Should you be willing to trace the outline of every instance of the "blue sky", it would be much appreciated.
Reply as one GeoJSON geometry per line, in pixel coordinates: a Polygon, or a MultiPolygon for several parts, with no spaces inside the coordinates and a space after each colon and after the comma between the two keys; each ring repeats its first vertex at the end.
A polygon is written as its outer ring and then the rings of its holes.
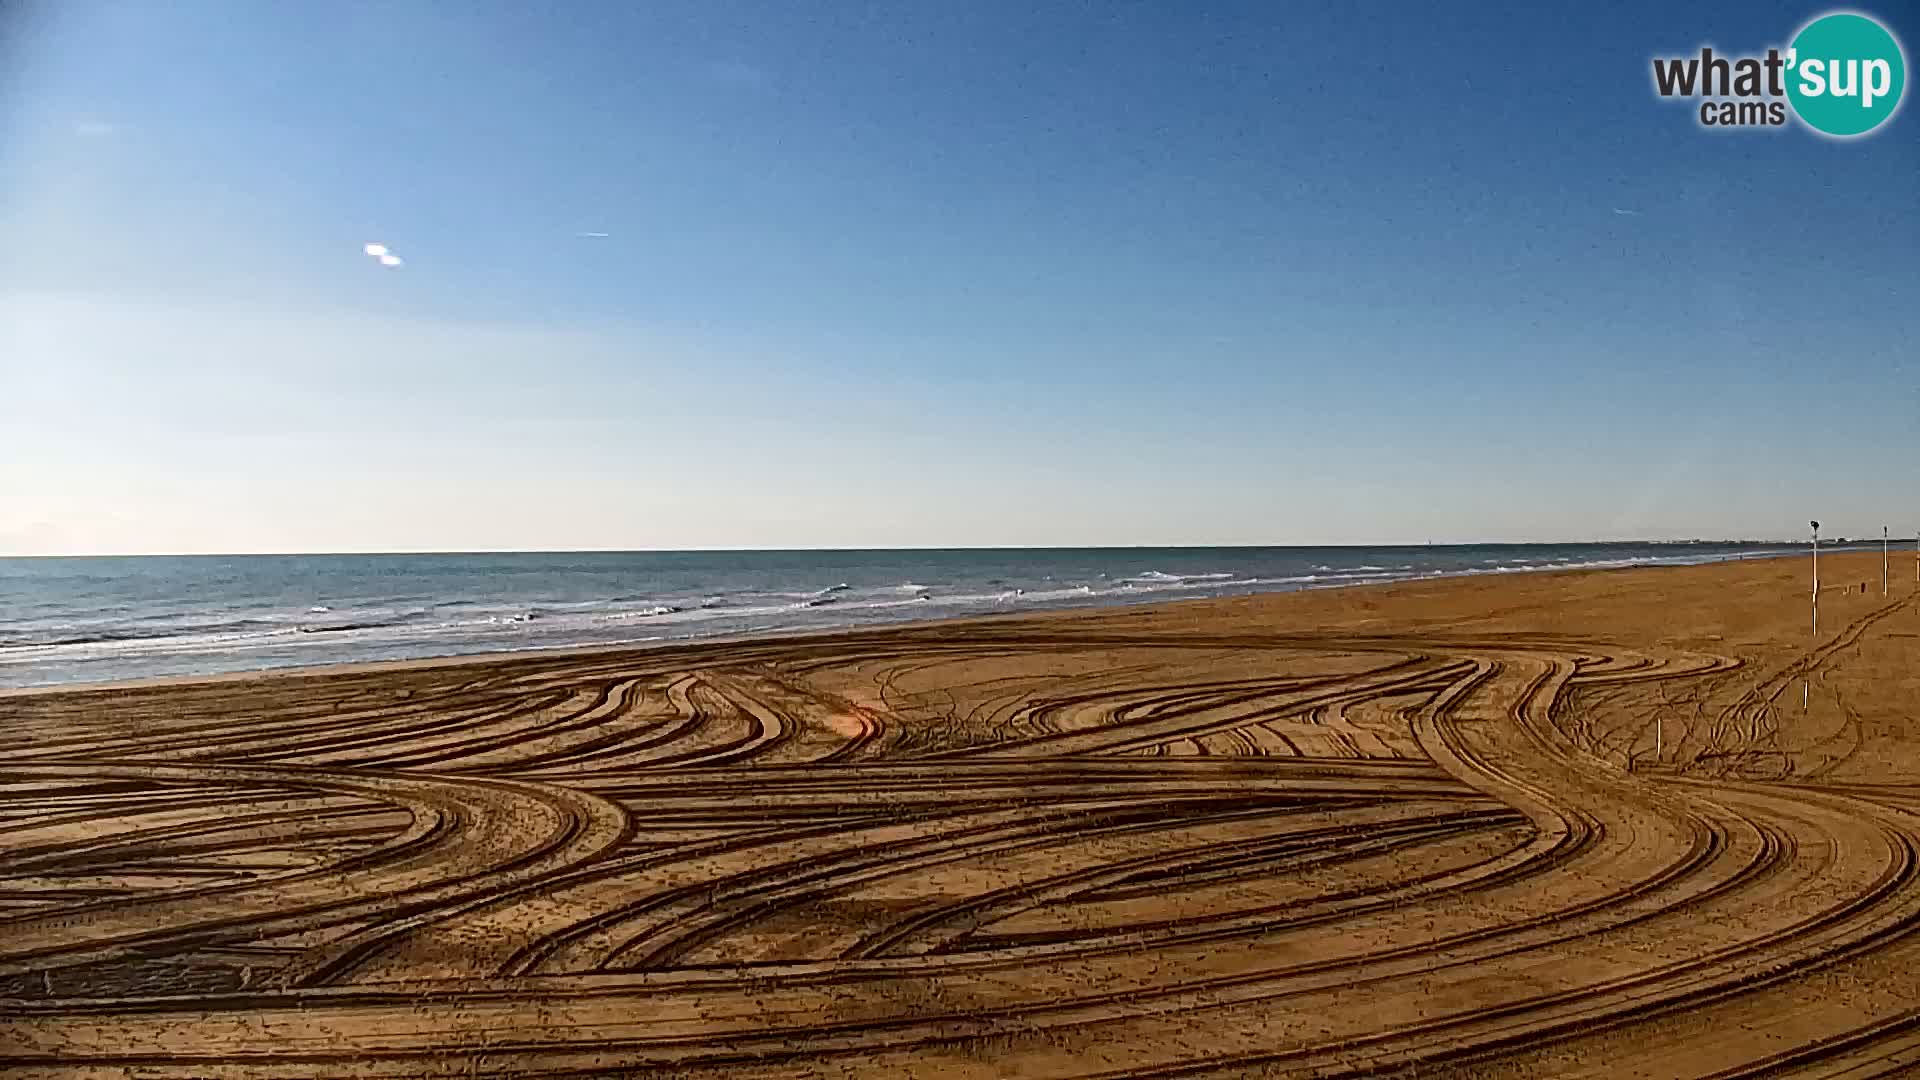
{"type": "MultiPolygon", "coordinates": [[[[1869,139],[1832,143],[1801,130],[1711,133],[1650,89],[1651,56],[1776,46],[1822,8],[1758,4],[1464,5],[1132,3],[648,4],[93,4],[6,5],[0,41],[0,553],[1205,543],[1334,543],[1793,535],[1814,515],[1846,534],[1920,528],[1920,129],[1911,106],[1869,139]],[[360,251],[377,240],[406,260],[386,270],[360,251]]],[[[1919,27],[1872,8],[1914,52],[1919,27]]]]}

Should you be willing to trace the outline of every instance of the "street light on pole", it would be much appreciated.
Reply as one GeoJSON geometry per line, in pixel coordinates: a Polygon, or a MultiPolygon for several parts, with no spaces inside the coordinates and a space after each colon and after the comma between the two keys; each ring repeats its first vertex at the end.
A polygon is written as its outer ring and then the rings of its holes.
{"type": "Polygon", "coordinates": [[[1818,565],[1819,521],[1810,521],[1812,532],[1812,604],[1811,627],[1812,634],[1817,640],[1818,628],[1818,596],[1819,588],[1818,565]]]}
{"type": "MultiPolygon", "coordinates": [[[[1818,625],[1818,597],[1819,589],[1818,564],[1819,522],[1814,520],[1810,522],[1812,533],[1812,582],[1811,605],[1811,626],[1813,642],[1817,647],[1818,625]]],[[[1803,680],[1803,713],[1808,710],[1810,698],[1810,676],[1803,680]]]]}

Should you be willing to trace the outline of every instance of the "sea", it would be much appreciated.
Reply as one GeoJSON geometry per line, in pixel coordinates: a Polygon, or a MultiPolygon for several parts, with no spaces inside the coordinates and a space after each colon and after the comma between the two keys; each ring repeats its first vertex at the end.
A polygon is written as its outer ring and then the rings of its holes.
{"type": "Polygon", "coordinates": [[[649,646],[718,636],[810,631],[956,616],[1130,604],[1462,575],[1526,573],[1557,569],[1695,563],[1774,555],[1796,550],[1784,544],[1682,542],[1440,546],[738,551],[82,557],[0,557],[0,688],[582,646],[649,646]]]}

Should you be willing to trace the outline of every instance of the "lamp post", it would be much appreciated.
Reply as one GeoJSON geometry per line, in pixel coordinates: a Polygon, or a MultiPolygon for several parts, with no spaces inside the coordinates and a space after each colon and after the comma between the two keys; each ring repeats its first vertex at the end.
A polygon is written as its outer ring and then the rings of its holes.
{"type": "MultiPolygon", "coordinates": [[[[1819,522],[1813,519],[1810,523],[1812,531],[1812,583],[1811,606],[1811,626],[1813,642],[1817,647],[1818,625],[1818,595],[1819,589],[1818,566],[1818,536],[1819,522]]],[[[1808,710],[1810,702],[1810,674],[1803,682],[1803,713],[1808,710]]]]}
{"type": "Polygon", "coordinates": [[[1812,607],[1811,626],[1812,634],[1817,640],[1818,628],[1818,594],[1819,588],[1818,565],[1818,540],[1819,521],[1810,521],[1812,532],[1812,607]]]}

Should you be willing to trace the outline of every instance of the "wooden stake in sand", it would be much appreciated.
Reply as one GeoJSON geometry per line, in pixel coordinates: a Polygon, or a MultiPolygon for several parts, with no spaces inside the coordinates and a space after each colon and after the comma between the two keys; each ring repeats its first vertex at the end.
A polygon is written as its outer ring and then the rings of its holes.
{"type": "Polygon", "coordinates": [[[1889,555],[1889,535],[1888,526],[1883,525],[1883,597],[1889,594],[1889,565],[1888,561],[1889,555]]]}

